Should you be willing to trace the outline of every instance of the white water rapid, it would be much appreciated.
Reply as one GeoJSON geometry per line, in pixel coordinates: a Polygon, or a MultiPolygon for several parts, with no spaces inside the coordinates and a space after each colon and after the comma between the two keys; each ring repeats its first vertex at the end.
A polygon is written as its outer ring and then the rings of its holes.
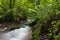
{"type": "Polygon", "coordinates": [[[24,27],[22,28],[16,29],[9,32],[4,33],[0,33],[0,40],[30,40],[32,31],[31,32],[31,28],[28,26],[24,25],[24,27]]]}

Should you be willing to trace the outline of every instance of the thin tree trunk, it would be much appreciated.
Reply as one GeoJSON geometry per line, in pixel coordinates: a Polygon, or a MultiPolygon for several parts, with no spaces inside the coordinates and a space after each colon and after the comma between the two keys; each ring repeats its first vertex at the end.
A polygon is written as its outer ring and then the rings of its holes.
{"type": "Polygon", "coordinates": [[[13,3],[12,5],[13,0],[10,0],[10,3],[9,8],[12,9],[13,7],[13,3]]]}
{"type": "Polygon", "coordinates": [[[14,7],[16,0],[13,0],[13,7],[14,7]]]}
{"type": "Polygon", "coordinates": [[[37,6],[38,5],[40,4],[40,0],[35,0],[37,6]]]}

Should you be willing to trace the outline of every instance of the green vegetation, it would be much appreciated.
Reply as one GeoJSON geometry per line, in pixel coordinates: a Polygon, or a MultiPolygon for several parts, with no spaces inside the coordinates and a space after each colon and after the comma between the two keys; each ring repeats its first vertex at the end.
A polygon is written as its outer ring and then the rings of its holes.
{"type": "MultiPolygon", "coordinates": [[[[45,37],[47,37],[47,39],[52,40],[60,40],[60,0],[0,0],[0,23],[11,22],[18,22],[22,20],[25,20],[27,18],[31,18],[31,19],[35,18],[39,18],[38,22],[37,23],[32,30],[33,30],[33,31],[32,35],[34,40],[42,40],[41,37],[44,38],[44,37],[41,36],[44,35],[49,35],[45,37]]],[[[43,39],[43,40],[44,40],[45,39],[43,39]]]]}

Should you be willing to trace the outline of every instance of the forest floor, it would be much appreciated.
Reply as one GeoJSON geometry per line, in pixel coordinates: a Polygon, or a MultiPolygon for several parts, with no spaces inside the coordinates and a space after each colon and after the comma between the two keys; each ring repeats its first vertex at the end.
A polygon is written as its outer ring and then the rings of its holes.
{"type": "Polygon", "coordinates": [[[10,22],[6,23],[0,23],[0,32],[8,31],[16,29],[20,27],[19,24],[20,26],[20,24],[13,22],[10,23],[10,22]]]}

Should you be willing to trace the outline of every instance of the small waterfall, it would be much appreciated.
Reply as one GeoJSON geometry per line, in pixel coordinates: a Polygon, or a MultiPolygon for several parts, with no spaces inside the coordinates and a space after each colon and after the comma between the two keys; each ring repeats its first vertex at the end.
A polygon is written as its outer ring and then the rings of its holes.
{"type": "Polygon", "coordinates": [[[28,27],[34,25],[37,23],[38,19],[35,20],[33,19],[34,20],[30,19],[24,22],[24,21],[21,22],[22,26],[20,24],[21,28],[17,29],[7,32],[1,33],[0,31],[0,40],[31,40],[32,36],[32,32],[31,27],[28,27]]]}
{"type": "Polygon", "coordinates": [[[4,33],[0,33],[0,40],[29,40],[32,36],[31,35],[32,31],[30,27],[26,25],[25,24],[23,28],[16,29],[9,32],[4,33]]]}

